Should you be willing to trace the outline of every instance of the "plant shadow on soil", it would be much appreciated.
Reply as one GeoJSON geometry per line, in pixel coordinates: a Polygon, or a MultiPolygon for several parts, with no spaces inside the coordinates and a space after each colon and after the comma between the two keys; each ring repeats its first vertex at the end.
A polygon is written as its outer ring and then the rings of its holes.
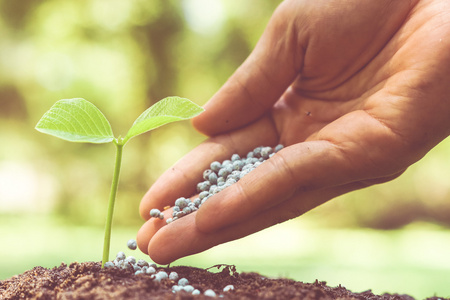
{"type": "MultiPolygon", "coordinates": [[[[0,299],[142,299],[211,299],[211,297],[201,294],[195,296],[184,291],[174,293],[171,288],[177,283],[169,278],[159,282],[152,279],[151,275],[146,274],[134,275],[133,271],[116,268],[102,269],[100,262],[86,262],[82,263],[62,264],[58,267],[50,269],[38,267],[0,282],[0,299]]],[[[372,300],[405,299],[410,300],[415,298],[407,295],[390,294],[374,295],[370,290],[360,293],[354,293],[341,286],[335,287],[328,287],[325,282],[316,281],[312,283],[305,283],[288,279],[271,279],[256,273],[238,273],[233,265],[218,265],[207,269],[182,266],[168,267],[160,267],[157,271],[177,272],[180,278],[187,278],[192,286],[202,292],[211,289],[215,291],[216,295],[228,299],[368,299],[372,300]],[[228,285],[233,285],[235,290],[224,292],[223,288],[228,285]],[[217,272],[211,271],[217,267],[217,272]]],[[[437,297],[429,297],[430,300],[445,299],[437,297]]]]}

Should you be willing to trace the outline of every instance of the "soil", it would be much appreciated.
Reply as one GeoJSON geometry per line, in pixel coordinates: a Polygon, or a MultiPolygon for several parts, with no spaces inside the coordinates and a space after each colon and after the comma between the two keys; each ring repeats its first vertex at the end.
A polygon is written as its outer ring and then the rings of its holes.
{"type": "MultiPolygon", "coordinates": [[[[0,282],[0,299],[160,299],[211,299],[211,297],[200,295],[194,296],[185,292],[172,293],[172,286],[177,283],[168,279],[160,282],[153,281],[147,274],[135,275],[130,271],[114,268],[102,270],[99,262],[86,262],[84,263],[73,263],[68,266],[64,264],[52,269],[38,267],[0,282]]],[[[184,277],[188,279],[191,285],[203,292],[208,289],[212,289],[224,299],[353,299],[388,300],[415,299],[407,295],[388,294],[374,295],[370,290],[362,293],[353,293],[342,286],[334,287],[327,286],[325,282],[304,283],[288,279],[270,279],[256,273],[237,273],[234,266],[224,265],[219,265],[207,269],[179,266],[159,269],[168,272],[176,271],[180,278],[184,277]],[[223,292],[223,288],[231,284],[236,288],[232,291],[223,292]]],[[[436,297],[430,297],[430,299],[444,299],[436,297]]]]}

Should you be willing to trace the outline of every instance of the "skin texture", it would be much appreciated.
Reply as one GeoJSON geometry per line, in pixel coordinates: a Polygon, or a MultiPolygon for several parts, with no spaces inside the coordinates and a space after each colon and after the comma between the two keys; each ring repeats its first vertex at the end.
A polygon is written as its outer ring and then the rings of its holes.
{"type": "MultiPolygon", "coordinates": [[[[163,174],[144,196],[140,208],[141,216],[147,220],[138,233],[138,247],[157,263],[166,264],[184,256],[200,252],[219,244],[236,239],[298,216],[341,194],[395,178],[450,134],[450,2],[442,0],[376,0],[320,0],[314,1],[286,0],[278,7],[253,52],[205,106],[206,111],[193,120],[194,127],[210,137],[163,174]],[[149,218],[149,209],[172,205],[178,197],[195,194],[196,184],[211,161],[228,159],[234,152],[243,155],[257,146],[279,144],[287,146],[234,185],[210,198],[198,211],[165,226],[165,221],[149,218]]],[[[172,215],[170,209],[165,214],[166,218],[172,215]]]]}

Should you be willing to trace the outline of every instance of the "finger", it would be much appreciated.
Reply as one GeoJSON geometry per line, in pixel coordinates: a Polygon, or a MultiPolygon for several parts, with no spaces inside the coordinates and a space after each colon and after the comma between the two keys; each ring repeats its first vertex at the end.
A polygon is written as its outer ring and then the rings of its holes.
{"type": "Polygon", "coordinates": [[[148,254],[148,245],[150,240],[155,233],[160,229],[167,224],[166,220],[172,217],[173,210],[170,208],[163,211],[164,217],[163,219],[156,218],[152,218],[143,224],[138,232],[137,237],[137,243],[138,247],[143,253],[148,254]]]}
{"type": "Polygon", "coordinates": [[[243,155],[259,145],[275,145],[278,141],[278,137],[272,122],[267,116],[258,121],[245,127],[226,134],[209,139],[194,149],[163,174],[152,186],[143,198],[140,204],[140,214],[145,219],[150,219],[149,212],[152,208],[162,209],[166,206],[173,206],[176,199],[180,197],[190,197],[196,193],[196,184],[203,181],[202,176],[203,171],[209,168],[210,163],[216,160],[221,161],[225,159],[230,158],[233,153],[243,155]]]}
{"type": "Polygon", "coordinates": [[[324,190],[317,190],[305,192],[299,192],[290,199],[268,210],[262,212],[253,218],[248,219],[243,222],[215,232],[206,232],[200,231],[196,225],[194,213],[180,219],[164,227],[153,233],[149,241],[147,252],[153,261],[160,264],[167,264],[176,260],[182,257],[198,253],[220,244],[241,238],[271,226],[298,216],[325,202],[330,199],[347,192],[362,187],[358,184],[350,184],[345,186],[335,187],[324,190]]]}
{"type": "Polygon", "coordinates": [[[208,199],[199,210],[196,216],[196,223],[199,231],[208,232],[215,232],[220,229],[243,222],[248,219],[271,207],[275,206],[287,200],[300,190],[320,189],[344,185],[352,182],[382,177],[394,174],[403,169],[404,165],[391,153],[404,153],[397,148],[399,143],[395,141],[390,131],[379,124],[379,122],[362,112],[353,112],[334,122],[329,129],[324,128],[329,133],[316,136],[322,139],[295,144],[280,151],[232,186],[208,199]]]}
{"type": "Polygon", "coordinates": [[[256,216],[261,212],[277,205],[292,197],[299,190],[310,190],[320,185],[310,186],[312,178],[314,178],[319,164],[327,164],[323,159],[324,154],[334,147],[329,142],[308,142],[291,146],[280,151],[259,166],[235,184],[208,199],[202,206],[196,216],[196,222],[199,230],[206,233],[215,232],[226,227],[243,222],[256,216]],[[299,167],[302,171],[301,177],[295,176],[299,167]]]}
{"type": "Polygon", "coordinates": [[[285,20],[295,20],[300,12],[282,3],[275,12],[261,38],[252,53],[204,107],[206,111],[193,119],[194,126],[200,131],[210,136],[238,128],[255,120],[269,110],[299,74],[303,59],[302,39],[303,33],[294,26],[295,21],[289,22],[285,20]]]}

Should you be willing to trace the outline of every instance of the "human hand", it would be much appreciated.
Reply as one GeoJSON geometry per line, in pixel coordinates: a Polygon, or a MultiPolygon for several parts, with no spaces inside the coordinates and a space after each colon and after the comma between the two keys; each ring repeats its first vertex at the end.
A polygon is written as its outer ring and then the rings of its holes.
{"type": "Polygon", "coordinates": [[[165,264],[184,256],[200,252],[219,244],[242,237],[300,215],[341,194],[395,178],[447,136],[450,129],[450,5],[448,1],[432,0],[390,1],[331,0],[307,1],[286,0],[277,9],[252,54],[205,106],[206,111],[193,120],[195,128],[211,137],[192,151],[162,175],[143,198],[140,209],[141,215],[147,220],[138,233],[139,248],[158,263],[165,264]],[[149,218],[148,210],[173,205],[176,198],[195,194],[196,182],[201,181],[201,174],[211,161],[229,158],[232,153],[244,154],[257,146],[278,144],[287,146],[234,185],[213,196],[197,211],[166,226],[164,221],[149,218]]]}

